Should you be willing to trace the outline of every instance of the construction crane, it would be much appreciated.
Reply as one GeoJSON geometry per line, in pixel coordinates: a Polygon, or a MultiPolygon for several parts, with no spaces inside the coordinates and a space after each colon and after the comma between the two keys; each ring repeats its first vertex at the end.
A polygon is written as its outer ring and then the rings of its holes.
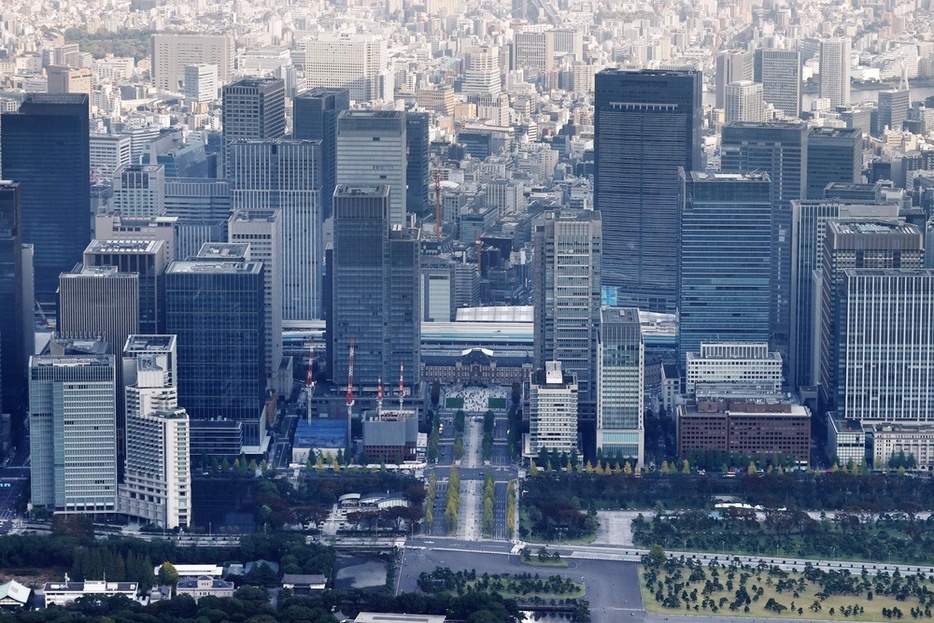
{"type": "Polygon", "coordinates": [[[355,340],[351,337],[349,352],[349,362],[346,393],[346,401],[348,416],[348,426],[352,413],[352,408],[355,402],[354,400],[353,387],[354,362],[355,340]]]}
{"type": "Polygon", "coordinates": [[[315,346],[314,339],[311,337],[309,358],[306,373],[306,388],[310,388],[314,386],[314,373],[313,366],[315,359],[315,346]]]}
{"type": "Polygon", "coordinates": [[[38,299],[34,299],[36,308],[38,311],[43,321],[45,328],[55,328],[55,323],[48,318],[41,305],[38,299]]]}
{"type": "Polygon", "coordinates": [[[382,382],[381,377],[378,377],[377,400],[377,414],[379,418],[381,416],[383,397],[383,386],[382,382]]]}

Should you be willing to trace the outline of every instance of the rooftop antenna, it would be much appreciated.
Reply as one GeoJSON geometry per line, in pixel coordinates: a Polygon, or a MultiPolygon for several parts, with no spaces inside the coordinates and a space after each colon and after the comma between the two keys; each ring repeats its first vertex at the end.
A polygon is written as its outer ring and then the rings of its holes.
{"type": "Polygon", "coordinates": [[[383,386],[382,382],[381,377],[378,377],[377,402],[377,415],[380,416],[381,414],[383,399],[383,386]]]}
{"type": "Polygon", "coordinates": [[[400,362],[399,392],[399,406],[400,412],[403,408],[404,388],[404,362],[400,362]]]}

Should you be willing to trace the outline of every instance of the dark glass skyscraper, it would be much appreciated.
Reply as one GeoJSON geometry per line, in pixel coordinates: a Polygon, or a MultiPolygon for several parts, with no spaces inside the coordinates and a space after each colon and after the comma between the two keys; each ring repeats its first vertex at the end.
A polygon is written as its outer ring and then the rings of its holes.
{"type": "Polygon", "coordinates": [[[861,129],[826,128],[811,128],[808,137],[808,145],[806,199],[824,199],[824,189],[830,182],[844,182],[851,183],[860,181],[862,168],[862,155],[864,144],[861,129]]]}
{"type": "Polygon", "coordinates": [[[406,117],[407,163],[406,173],[407,193],[406,204],[407,210],[416,214],[420,217],[424,215],[429,211],[430,161],[430,115],[426,112],[407,112],[406,117]]]}
{"type": "Polygon", "coordinates": [[[791,273],[791,201],[803,199],[807,181],[807,125],[803,122],[772,121],[761,123],[737,122],[723,126],[721,145],[721,169],[726,172],[752,173],[767,172],[771,181],[772,217],[772,288],[770,345],[772,349],[787,354],[789,350],[791,273]]]}
{"type": "Polygon", "coordinates": [[[195,261],[175,261],[166,269],[166,333],[177,335],[178,350],[179,404],[183,404],[192,419],[229,419],[243,422],[244,446],[256,446],[261,443],[265,430],[265,420],[262,414],[265,392],[265,307],[262,263],[253,261],[223,261],[204,259],[195,261]]]}
{"type": "Polygon", "coordinates": [[[680,336],[680,363],[684,365],[686,352],[698,352],[701,342],[766,342],[769,335],[771,228],[772,207],[768,173],[735,174],[694,172],[682,174],[681,181],[681,271],[679,304],[680,336]]]}
{"type": "Polygon", "coordinates": [[[328,218],[331,214],[332,198],[335,184],[336,158],[336,140],[337,120],[339,113],[350,108],[350,98],[348,89],[318,87],[300,94],[293,99],[293,135],[294,139],[320,140],[322,144],[321,168],[322,174],[322,198],[323,218],[328,218]]]}
{"type": "Polygon", "coordinates": [[[19,183],[0,180],[0,297],[5,308],[4,313],[0,314],[0,393],[0,412],[20,415],[25,412],[27,403],[26,388],[27,357],[25,352],[23,303],[22,298],[24,293],[21,228],[21,205],[19,183]]]}
{"type": "Polygon", "coordinates": [[[679,204],[678,203],[678,167],[690,171],[703,168],[701,148],[702,105],[702,74],[693,70],[649,70],[633,71],[606,69],[595,76],[595,206],[602,214],[604,243],[603,256],[603,285],[618,288],[618,303],[655,311],[674,311],[677,302],[679,204]]]}
{"type": "Polygon", "coordinates": [[[280,139],[285,137],[285,85],[283,79],[267,78],[245,78],[223,87],[223,106],[222,110],[224,157],[227,158],[226,151],[231,141],[238,139],[280,139]]]}
{"type": "Polygon", "coordinates": [[[18,112],[2,114],[0,141],[2,153],[2,179],[20,182],[22,213],[22,242],[34,244],[35,295],[41,302],[54,308],[59,275],[72,269],[81,259],[82,253],[91,239],[90,189],[89,107],[87,94],[28,94],[18,112]]]}

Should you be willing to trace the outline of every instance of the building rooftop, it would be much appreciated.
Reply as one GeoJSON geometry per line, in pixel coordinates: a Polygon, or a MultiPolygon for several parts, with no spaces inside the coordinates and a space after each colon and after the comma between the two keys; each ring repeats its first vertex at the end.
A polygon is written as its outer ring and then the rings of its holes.
{"type": "Polygon", "coordinates": [[[166,274],[261,274],[263,269],[261,262],[243,261],[192,261],[178,261],[171,263],[166,270],[166,274]]]}
{"type": "Polygon", "coordinates": [[[135,173],[156,173],[164,169],[164,165],[158,164],[127,164],[121,166],[118,170],[118,172],[126,173],[130,172],[135,173]]]}
{"type": "Polygon", "coordinates": [[[812,127],[809,132],[809,139],[818,138],[840,138],[842,139],[857,138],[861,136],[862,130],[858,128],[841,128],[819,127],[812,127]]]}
{"type": "Polygon", "coordinates": [[[345,419],[319,419],[309,420],[305,419],[299,420],[296,428],[293,447],[298,448],[345,448],[347,443],[348,425],[345,419]]]}
{"type": "Polygon", "coordinates": [[[422,615],[383,613],[360,612],[353,623],[445,623],[446,616],[442,615],[422,615]]]}
{"type": "Polygon", "coordinates": [[[474,322],[521,323],[534,321],[534,306],[488,306],[460,308],[456,310],[456,322],[474,322]]]}
{"type": "Polygon", "coordinates": [[[920,235],[919,229],[913,224],[879,220],[873,221],[850,221],[830,220],[827,225],[834,233],[862,235],[909,234],[920,235]]]}
{"type": "Polygon", "coordinates": [[[336,186],[334,193],[334,197],[380,196],[389,196],[389,185],[359,186],[341,184],[336,186]]]}
{"type": "Polygon", "coordinates": [[[199,258],[209,258],[242,259],[247,257],[250,247],[249,243],[225,243],[207,242],[202,245],[197,256],[199,258]]]}
{"type": "MultiPolygon", "coordinates": [[[[31,357],[31,368],[52,367],[112,367],[113,363],[112,357],[108,355],[85,354],[87,355],[68,355],[64,356],[42,355],[31,357]]],[[[87,341],[88,344],[96,344],[100,342],[87,341]]]]}
{"type": "Polygon", "coordinates": [[[690,174],[693,181],[697,182],[712,181],[770,181],[768,173],[764,172],[737,173],[713,172],[706,172],[694,171],[690,174]]]}
{"type": "Polygon", "coordinates": [[[44,593],[60,591],[75,592],[82,592],[88,594],[101,594],[107,592],[123,592],[136,591],[138,584],[135,582],[117,582],[95,581],[88,581],[84,582],[45,582],[44,587],[44,593]]]}
{"type": "Polygon", "coordinates": [[[150,351],[161,352],[171,349],[176,340],[176,335],[154,335],[132,334],[128,338],[124,348],[124,352],[145,352],[150,351]]]}
{"type": "MultiPolygon", "coordinates": [[[[88,245],[84,253],[113,254],[149,254],[156,253],[163,244],[163,240],[104,240],[94,239],[88,245]]],[[[149,221],[149,219],[143,219],[142,220],[149,221]]]]}
{"type": "Polygon", "coordinates": [[[601,322],[614,323],[628,323],[641,324],[638,308],[622,307],[603,307],[601,310],[601,322]]]}
{"type": "MultiPolygon", "coordinates": [[[[260,221],[271,222],[275,221],[279,214],[279,210],[269,209],[240,209],[234,211],[231,216],[231,219],[237,222],[247,222],[260,221]]],[[[205,243],[199,253],[199,257],[204,250],[209,243],[205,243]]]]}

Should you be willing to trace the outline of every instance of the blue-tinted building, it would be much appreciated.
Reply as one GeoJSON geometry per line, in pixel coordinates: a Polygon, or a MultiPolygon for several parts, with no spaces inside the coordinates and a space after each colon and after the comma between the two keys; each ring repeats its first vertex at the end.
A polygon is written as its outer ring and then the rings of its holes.
{"type": "Polygon", "coordinates": [[[684,365],[686,352],[698,352],[701,342],[767,342],[769,335],[770,275],[772,210],[769,175],[765,173],[735,174],[694,172],[681,174],[681,278],[679,291],[680,337],[679,362],[684,365]]]}
{"type": "Polygon", "coordinates": [[[407,194],[406,203],[408,211],[423,216],[429,212],[430,160],[430,114],[426,112],[407,112],[406,117],[407,165],[406,172],[407,194]]]}
{"type": "Polygon", "coordinates": [[[702,75],[694,70],[646,70],[636,71],[605,69],[595,76],[595,159],[594,194],[595,208],[602,213],[604,241],[603,256],[603,284],[618,287],[618,304],[654,311],[673,312],[677,301],[679,203],[678,198],[678,167],[688,171],[703,169],[701,146],[702,110],[702,75]]]}
{"type": "Polygon", "coordinates": [[[260,446],[265,435],[265,419],[262,415],[265,397],[265,317],[263,267],[261,262],[206,260],[178,261],[169,265],[165,276],[167,333],[177,335],[179,403],[185,406],[192,421],[218,418],[240,421],[243,425],[243,442],[245,446],[260,446]]]}
{"type": "MultiPolygon", "coordinates": [[[[27,331],[25,327],[33,325],[31,314],[26,323],[23,300],[24,292],[23,253],[21,231],[21,204],[19,183],[0,180],[0,297],[6,308],[0,316],[0,412],[21,415],[26,411],[27,339],[33,340],[32,331],[27,331]]],[[[28,301],[30,308],[33,301],[28,301]]]]}
{"type": "Polygon", "coordinates": [[[348,89],[318,87],[300,94],[293,99],[293,138],[307,140],[321,141],[321,169],[323,218],[327,218],[331,215],[332,197],[335,185],[336,173],[336,141],[337,119],[340,113],[350,108],[350,98],[348,89]]]}
{"type": "Polygon", "coordinates": [[[22,242],[34,244],[35,296],[44,304],[54,308],[59,274],[73,269],[91,239],[90,208],[90,153],[88,96],[84,94],[28,94],[18,112],[2,114],[1,120],[0,150],[3,154],[1,179],[20,182],[22,209],[22,242]]]}

